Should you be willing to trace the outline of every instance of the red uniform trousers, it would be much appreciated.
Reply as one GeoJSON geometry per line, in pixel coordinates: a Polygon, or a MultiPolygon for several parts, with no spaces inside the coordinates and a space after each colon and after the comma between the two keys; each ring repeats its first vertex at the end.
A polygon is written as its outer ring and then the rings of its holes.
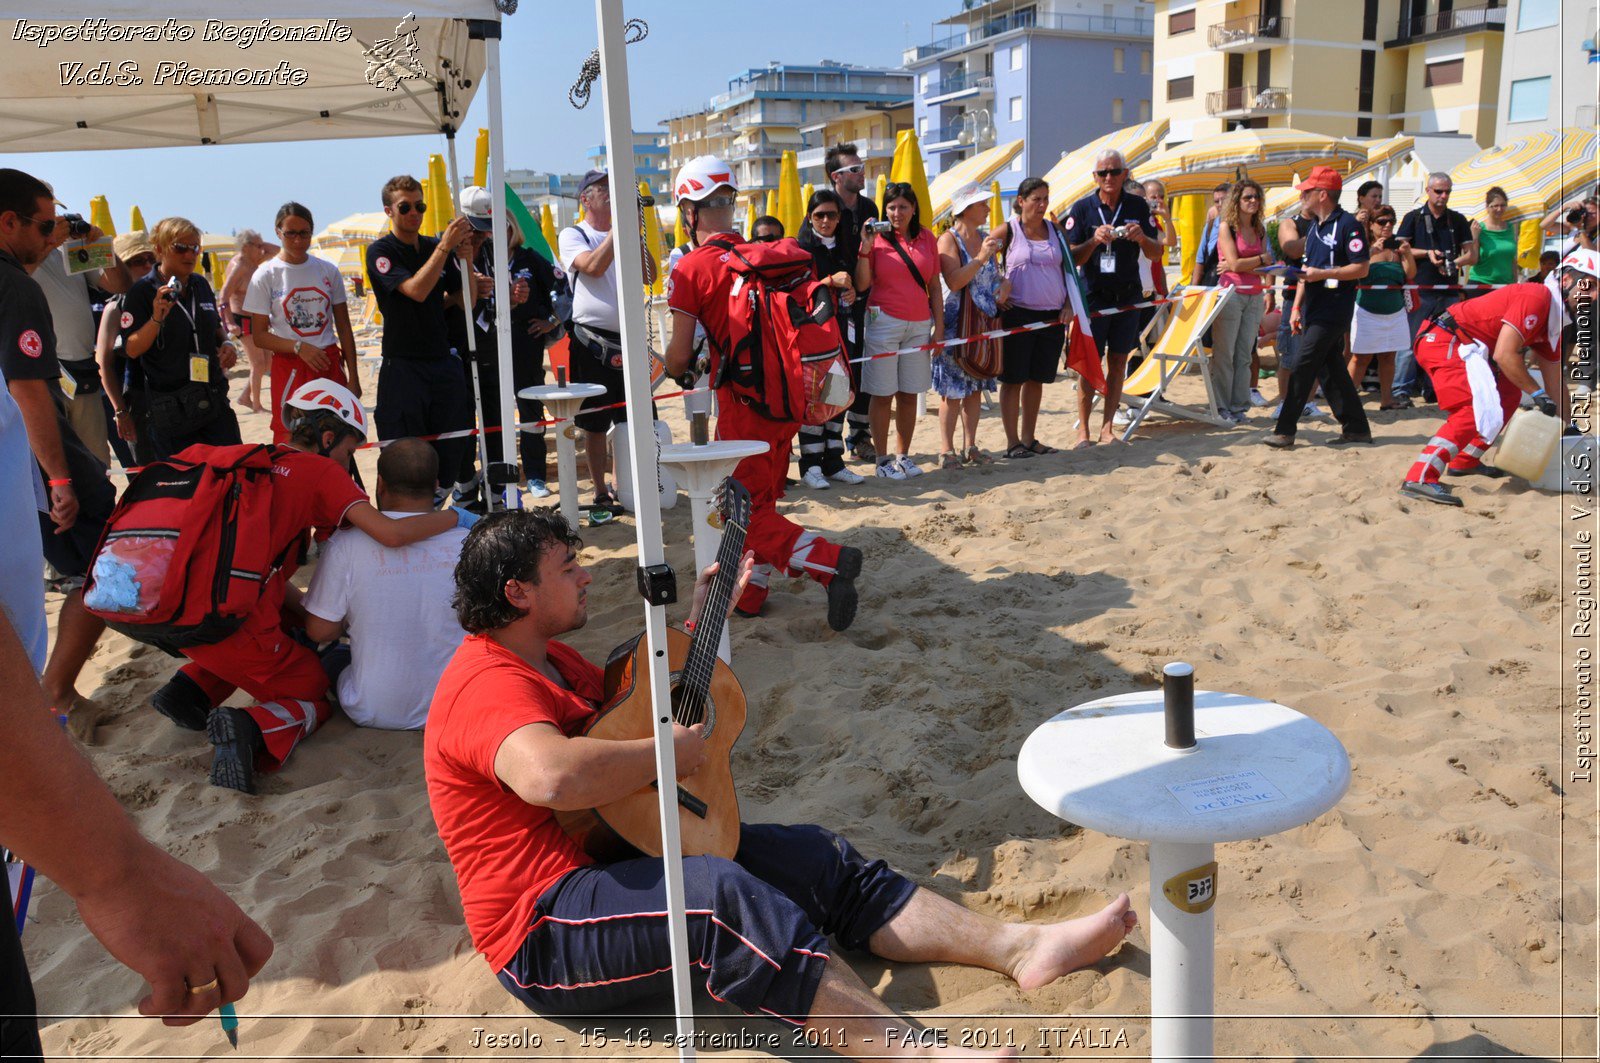
{"type": "MultiPolygon", "coordinates": [[[[1477,432],[1472,396],[1465,364],[1459,352],[1459,343],[1451,333],[1436,327],[1427,331],[1417,340],[1416,360],[1428,373],[1433,382],[1439,405],[1449,416],[1421,452],[1405,478],[1408,482],[1437,483],[1446,469],[1465,470],[1475,468],[1493,440],[1484,440],[1477,432]]],[[[1522,391],[1494,369],[1503,416],[1507,422],[1520,404],[1522,391]]]]}
{"type": "Polygon", "coordinates": [[[312,380],[327,379],[348,386],[341,349],[335,344],[321,349],[330,360],[329,367],[319,373],[297,355],[272,352],[270,367],[270,400],[271,426],[274,443],[287,443],[289,434],[282,417],[285,400],[300,386],[312,380]]]}
{"type": "Polygon", "coordinates": [[[187,648],[182,652],[191,661],[180,670],[218,706],[240,688],[258,702],[245,709],[261,730],[267,751],[255,766],[260,770],[275,770],[283,764],[295,746],[331,716],[330,683],[316,653],[288,635],[282,627],[283,586],[287,578],[279,574],[263,591],[261,600],[241,628],[217,644],[187,648]]]}
{"type": "Polygon", "coordinates": [[[746,546],[753,551],[758,564],[756,574],[737,606],[743,612],[756,613],[768,594],[767,577],[773,569],[792,575],[804,574],[825,586],[832,580],[840,548],[776,512],[776,502],[784,495],[793,439],[799,427],[798,423],[771,420],[758,414],[726,388],[718,391],[718,440],[755,440],[768,443],[768,452],[741,460],[733,474],[751,494],[752,510],[746,546]]]}

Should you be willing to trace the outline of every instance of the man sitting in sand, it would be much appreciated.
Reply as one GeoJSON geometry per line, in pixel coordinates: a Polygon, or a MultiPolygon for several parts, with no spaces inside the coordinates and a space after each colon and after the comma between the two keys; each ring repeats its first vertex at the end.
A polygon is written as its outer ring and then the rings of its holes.
{"type": "MultiPolygon", "coordinates": [[[[662,863],[653,857],[597,865],[560,829],[554,813],[602,806],[649,785],[655,774],[653,741],[607,741],[581,737],[603,697],[603,672],[556,638],[585,626],[590,575],[578,561],[579,540],[557,514],[515,510],[486,517],[468,534],[455,575],[455,609],[468,634],[439,681],[426,726],[424,764],[433,815],[456,873],[472,940],[509,992],[537,1012],[590,1014],[615,1009],[667,987],[671,966],[662,863]]],[[[1007,924],[970,911],[918,886],[820,826],[744,825],[735,860],[699,856],[684,861],[690,952],[713,998],[793,1025],[844,1028],[850,1044],[916,1043],[907,1028],[832,951],[830,940],[895,961],[964,963],[1009,975],[1026,991],[1099,960],[1138,923],[1125,893],[1094,915],[1054,924],[1007,924]]],[[[700,727],[673,726],[679,778],[692,775],[706,757],[700,727]]],[[[689,625],[699,619],[711,569],[698,582],[689,625]]],[[[747,553],[733,601],[749,578],[753,559],[747,553]]]]}
{"type": "MultiPolygon", "coordinates": [[[[430,538],[397,548],[386,546],[353,525],[336,533],[325,548],[302,603],[307,636],[320,643],[333,642],[348,632],[349,643],[334,646],[322,654],[322,663],[334,685],[339,706],[356,725],[390,729],[422,729],[435,685],[463,635],[451,608],[452,576],[466,532],[454,526],[430,538]]],[[[379,511],[394,521],[434,512],[433,500],[439,469],[437,450],[418,438],[402,438],[383,448],[377,463],[376,501],[379,511]]]]}

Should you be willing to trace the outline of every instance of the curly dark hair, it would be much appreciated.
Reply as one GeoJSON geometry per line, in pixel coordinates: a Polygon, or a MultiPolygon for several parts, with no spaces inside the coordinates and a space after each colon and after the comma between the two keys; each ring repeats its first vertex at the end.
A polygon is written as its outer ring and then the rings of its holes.
{"type": "Polygon", "coordinates": [[[509,603],[505,595],[505,583],[513,579],[537,585],[540,562],[551,549],[579,548],[583,543],[557,512],[530,510],[506,510],[483,518],[475,524],[465,539],[454,574],[456,590],[451,603],[464,630],[474,635],[502,628],[525,615],[509,603]]]}

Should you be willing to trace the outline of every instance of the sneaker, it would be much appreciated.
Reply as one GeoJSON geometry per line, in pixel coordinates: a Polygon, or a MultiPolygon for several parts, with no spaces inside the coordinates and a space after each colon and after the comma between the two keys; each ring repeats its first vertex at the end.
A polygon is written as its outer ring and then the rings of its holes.
{"type": "Polygon", "coordinates": [[[221,707],[212,712],[207,724],[208,736],[214,747],[214,757],[210,775],[210,784],[254,795],[256,791],[254,780],[256,756],[265,749],[265,743],[259,727],[247,712],[239,708],[221,707]]]}
{"type": "Polygon", "coordinates": [[[1254,407],[1260,407],[1266,405],[1267,401],[1258,388],[1251,388],[1250,395],[1251,402],[1254,407]]]}
{"type": "Polygon", "coordinates": [[[876,477],[894,480],[903,480],[907,478],[906,474],[893,459],[883,458],[876,461],[876,477]]]}
{"type": "Polygon", "coordinates": [[[1324,412],[1313,402],[1308,402],[1305,408],[1300,415],[1300,419],[1303,420],[1314,418],[1320,418],[1325,416],[1324,412]]]}
{"type": "Polygon", "coordinates": [[[900,455],[894,462],[903,475],[903,478],[910,478],[923,475],[923,470],[907,455],[900,455]]]}
{"type": "Polygon", "coordinates": [[[835,571],[826,588],[828,600],[827,621],[833,631],[845,631],[852,623],[857,612],[858,596],[855,581],[861,573],[863,557],[861,550],[853,547],[841,547],[835,566],[835,571]]]}
{"type": "Polygon", "coordinates": [[[195,731],[205,730],[212,705],[209,699],[195,682],[180,671],[150,696],[150,705],[180,728],[195,731]]]}
{"type": "Polygon", "coordinates": [[[1326,441],[1328,446],[1342,446],[1356,444],[1372,444],[1374,440],[1370,434],[1360,435],[1354,435],[1347,432],[1342,432],[1338,435],[1326,441]]]}
{"type": "Polygon", "coordinates": [[[540,479],[529,479],[527,486],[527,492],[531,498],[537,499],[541,499],[549,497],[553,494],[545,481],[540,479]]]}
{"type": "Polygon", "coordinates": [[[828,479],[845,485],[858,485],[864,482],[866,478],[847,467],[843,467],[829,476],[828,479]]]}
{"type": "Polygon", "coordinates": [[[1407,481],[1400,486],[1400,492],[1409,496],[1451,506],[1459,507],[1463,506],[1463,502],[1453,494],[1449,488],[1439,483],[1427,483],[1407,481]]]}
{"type": "Polygon", "coordinates": [[[800,481],[806,486],[815,490],[827,490],[831,485],[819,466],[814,466],[807,469],[800,481]]]}
{"type": "Polygon", "coordinates": [[[1117,410],[1113,416],[1112,422],[1114,427],[1125,427],[1131,424],[1133,416],[1131,410],[1124,407],[1117,410]]]}
{"type": "Polygon", "coordinates": [[[876,462],[878,456],[874,446],[870,440],[863,439],[851,445],[850,450],[856,460],[863,462],[876,462]]]}

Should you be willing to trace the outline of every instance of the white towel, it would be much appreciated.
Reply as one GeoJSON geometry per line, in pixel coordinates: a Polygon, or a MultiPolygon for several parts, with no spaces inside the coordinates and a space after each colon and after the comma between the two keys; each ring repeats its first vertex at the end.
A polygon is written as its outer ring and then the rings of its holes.
{"type": "Polygon", "coordinates": [[[1485,441],[1492,443],[1504,425],[1504,417],[1500,402],[1498,385],[1489,358],[1489,347],[1480,341],[1467,344],[1458,344],[1458,352],[1464,363],[1472,396],[1475,422],[1478,433],[1485,441]]]}
{"type": "Polygon", "coordinates": [[[1554,270],[1546,276],[1544,283],[1551,300],[1551,307],[1547,322],[1547,339],[1559,362],[1563,352],[1562,333],[1565,326],[1570,320],[1558,278],[1559,270],[1554,270]]]}

